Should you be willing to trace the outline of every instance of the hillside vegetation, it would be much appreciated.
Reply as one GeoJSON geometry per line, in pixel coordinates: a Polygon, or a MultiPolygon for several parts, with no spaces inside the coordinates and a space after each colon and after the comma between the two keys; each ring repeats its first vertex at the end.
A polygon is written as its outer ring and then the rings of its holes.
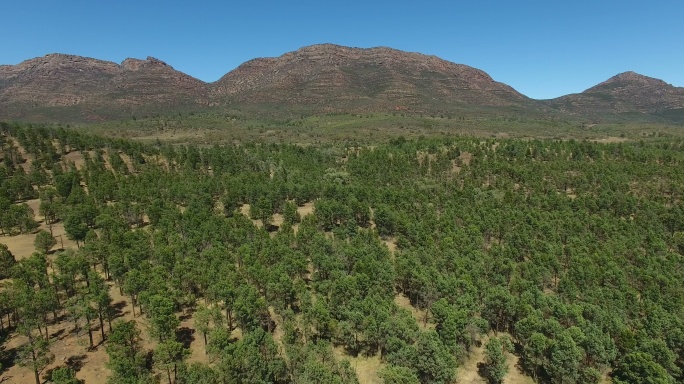
{"type": "Polygon", "coordinates": [[[11,244],[18,236],[35,235],[36,252],[14,255],[0,244],[0,308],[2,380],[13,382],[52,382],[168,383],[453,383],[466,377],[483,382],[533,381],[543,383],[675,383],[684,380],[684,146],[684,140],[673,138],[603,144],[584,140],[527,140],[485,137],[395,138],[375,145],[250,143],[196,146],[107,138],[69,129],[1,123],[0,130],[0,243],[11,244]],[[59,224],[71,241],[64,246],[52,239],[59,224]]]}

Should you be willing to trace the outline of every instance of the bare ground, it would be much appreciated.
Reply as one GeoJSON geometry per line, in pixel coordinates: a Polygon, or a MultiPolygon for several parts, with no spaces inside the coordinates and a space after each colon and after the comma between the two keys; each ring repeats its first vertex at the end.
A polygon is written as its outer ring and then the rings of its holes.
{"type": "MultiPolygon", "coordinates": [[[[296,208],[301,218],[302,218],[313,213],[314,206],[314,202],[308,202],[303,205],[296,208]]],[[[251,219],[252,223],[259,228],[264,227],[260,220],[255,220],[250,218],[250,205],[248,204],[243,204],[240,208],[240,213],[246,217],[251,219]]],[[[271,224],[277,227],[281,227],[283,223],[283,216],[277,213],[272,216],[271,224]]],[[[293,227],[294,232],[296,233],[299,225],[295,224],[293,227]]]]}
{"type": "Polygon", "coordinates": [[[382,241],[387,247],[389,250],[392,256],[394,256],[395,253],[397,248],[396,241],[396,239],[392,237],[393,238],[383,239],[382,241]]]}
{"type": "MultiPolygon", "coordinates": [[[[487,380],[480,376],[478,372],[478,364],[483,363],[485,358],[484,353],[484,347],[490,336],[483,337],[481,345],[472,349],[469,355],[457,369],[456,383],[461,384],[487,384],[487,380]]],[[[519,358],[515,355],[510,353],[506,353],[509,370],[503,382],[505,384],[533,384],[534,382],[531,377],[523,375],[520,371],[517,366],[519,358]]]]}
{"type": "Polygon", "coordinates": [[[79,151],[73,151],[63,156],[63,159],[66,164],[73,163],[78,170],[81,170],[85,164],[85,160],[83,154],[79,151]]]}
{"type": "Polygon", "coordinates": [[[430,322],[428,318],[427,324],[425,320],[426,311],[418,309],[411,304],[409,299],[404,294],[400,293],[395,296],[394,301],[397,306],[405,309],[409,310],[416,321],[419,327],[424,330],[429,329],[435,329],[435,324],[430,322]]]}
{"type": "MultiPolygon", "coordinates": [[[[30,233],[11,236],[0,236],[0,243],[5,244],[15,257],[18,260],[29,257],[32,253],[37,252],[33,244],[37,233],[30,233]]],[[[63,223],[59,222],[52,225],[52,233],[58,243],[52,249],[71,248],[76,248],[76,242],[67,238],[63,223]]],[[[40,224],[39,228],[35,231],[43,230],[50,231],[48,227],[44,222],[44,218],[38,214],[40,201],[39,199],[27,200],[26,204],[34,210],[35,218],[40,224]]]]}
{"type": "Polygon", "coordinates": [[[339,360],[348,360],[358,376],[359,382],[363,384],[382,384],[383,380],[379,377],[378,372],[386,365],[381,362],[379,353],[378,355],[367,357],[361,354],[357,357],[350,356],[345,352],[343,347],[334,347],[334,356],[339,360]]]}
{"type": "Polygon", "coordinates": [[[13,142],[18,151],[22,158],[24,158],[26,161],[20,165],[27,174],[30,170],[33,158],[32,156],[28,154],[24,147],[14,138],[12,137],[8,137],[9,141],[13,142]]]}

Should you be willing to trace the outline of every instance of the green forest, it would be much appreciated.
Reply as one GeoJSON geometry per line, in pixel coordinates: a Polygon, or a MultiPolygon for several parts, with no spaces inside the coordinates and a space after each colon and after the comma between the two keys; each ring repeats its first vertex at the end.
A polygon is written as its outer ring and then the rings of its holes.
{"type": "Polygon", "coordinates": [[[106,369],[98,376],[109,383],[363,383],[371,380],[359,375],[355,360],[378,359],[377,378],[387,384],[454,383],[475,348],[483,348],[484,359],[478,366],[478,376],[490,383],[504,383],[515,369],[537,383],[683,383],[684,379],[684,139],[672,138],[605,143],[582,140],[543,140],[470,137],[398,138],[370,146],[353,142],[311,145],[251,143],[207,145],[151,143],[92,135],[66,128],[0,123],[0,242],[35,233],[35,250],[29,257],[16,257],[0,243],[0,331],[2,373],[17,365],[32,373],[24,382],[78,383],[78,366],[66,364],[54,347],[59,338],[47,329],[61,323],[83,335],[82,351],[106,351],[106,369]],[[189,327],[202,350],[207,362],[190,362],[189,327]],[[59,224],[77,247],[63,247],[51,231],[59,224]],[[124,316],[116,296],[129,301],[132,312],[124,316]],[[82,165],[67,161],[67,154],[82,154],[82,165]],[[38,212],[26,202],[39,199],[38,212]]]}

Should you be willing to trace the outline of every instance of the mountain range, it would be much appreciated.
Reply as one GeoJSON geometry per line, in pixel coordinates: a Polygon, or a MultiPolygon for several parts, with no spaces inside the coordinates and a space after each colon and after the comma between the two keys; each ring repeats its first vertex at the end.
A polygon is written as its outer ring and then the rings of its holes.
{"type": "Polygon", "coordinates": [[[345,112],[400,111],[419,113],[457,113],[467,111],[488,114],[534,113],[538,115],[571,116],[580,119],[634,119],[684,121],[684,88],[672,86],[663,81],[631,72],[619,74],[583,92],[548,100],[532,100],[506,84],[495,81],[486,73],[476,68],[454,63],[432,56],[383,47],[363,49],[324,44],[305,47],[275,58],[258,58],[246,62],[212,83],[206,83],[174,69],[163,61],[150,57],[144,60],[126,59],[121,64],[66,54],[52,54],[27,60],[18,65],[0,65],[0,118],[39,121],[97,121],[188,111],[245,108],[256,112],[313,113],[345,112]]]}

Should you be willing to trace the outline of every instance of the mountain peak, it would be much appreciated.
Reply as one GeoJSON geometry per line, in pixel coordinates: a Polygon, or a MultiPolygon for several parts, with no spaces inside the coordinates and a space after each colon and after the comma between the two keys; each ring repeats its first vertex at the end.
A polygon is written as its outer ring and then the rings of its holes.
{"type": "Polygon", "coordinates": [[[75,120],[117,119],[135,114],[159,113],[210,106],[217,109],[236,106],[270,107],[288,113],[306,111],[310,113],[400,111],[447,114],[469,110],[490,111],[497,114],[503,111],[565,112],[582,116],[601,116],[635,112],[650,114],[684,108],[684,88],[674,87],[660,80],[629,71],[618,74],[581,93],[546,101],[531,100],[505,84],[495,81],[484,71],[429,55],[385,47],[359,48],[326,43],[307,46],[275,57],[254,59],[244,63],[215,82],[208,84],[178,71],[163,61],[150,56],[145,59],[128,58],[119,64],[87,57],[55,53],[27,60],[18,65],[0,65],[0,118],[32,118],[48,120],[60,115],[75,120]]]}
{"type": "Polygon", "coordinates": [[[590,116],[598,116],[608,114],[638,113],[647,114],[654,114],[677,109],[684,108],[684,88],[678,88],[671,85],[662,80],[637,73],[633,71],[627,71],[616,75],[578,94],[568,95],[549,101],[549,105],[562,111],[590,116]]]}
{"type": "Polygon", "coordinates": [[[434,56],[402,51],[386,47],[362,48],[347,47],[333,44],[317,44],[304,47],[274,58],[262,58],[249,61],[230,72],[213,84],[213,94],[229,103],[279,103],[287,105],[320,106],[333,109],[360,109],[445,110],[457,105],[511,106],[527,102],[527,98],[505,84],[496,82],[485,72],[465,65],[453,63],[434,56]]]}
{"type": "Polygon", "coordinates": [[[607,85],[611,85],[618,84],[626,86],[631,84],[632,85],[637,85],[669,86],[666,82],[662,80],[637,73],[633,71],[629,71],[620,73],[597,85],[591,88],[587,91],[607,85]]]}
{"type": "Polygon", "coordinates": [[[173,68],[165,62],[153,57],[149,56],[144,60],[133,58],[128,58],[124,60],[121,64],[122,69],[131,71],[135,71],[139,70],[143,68],[155,67],[166,68],[173,70],[173,68]]]}

